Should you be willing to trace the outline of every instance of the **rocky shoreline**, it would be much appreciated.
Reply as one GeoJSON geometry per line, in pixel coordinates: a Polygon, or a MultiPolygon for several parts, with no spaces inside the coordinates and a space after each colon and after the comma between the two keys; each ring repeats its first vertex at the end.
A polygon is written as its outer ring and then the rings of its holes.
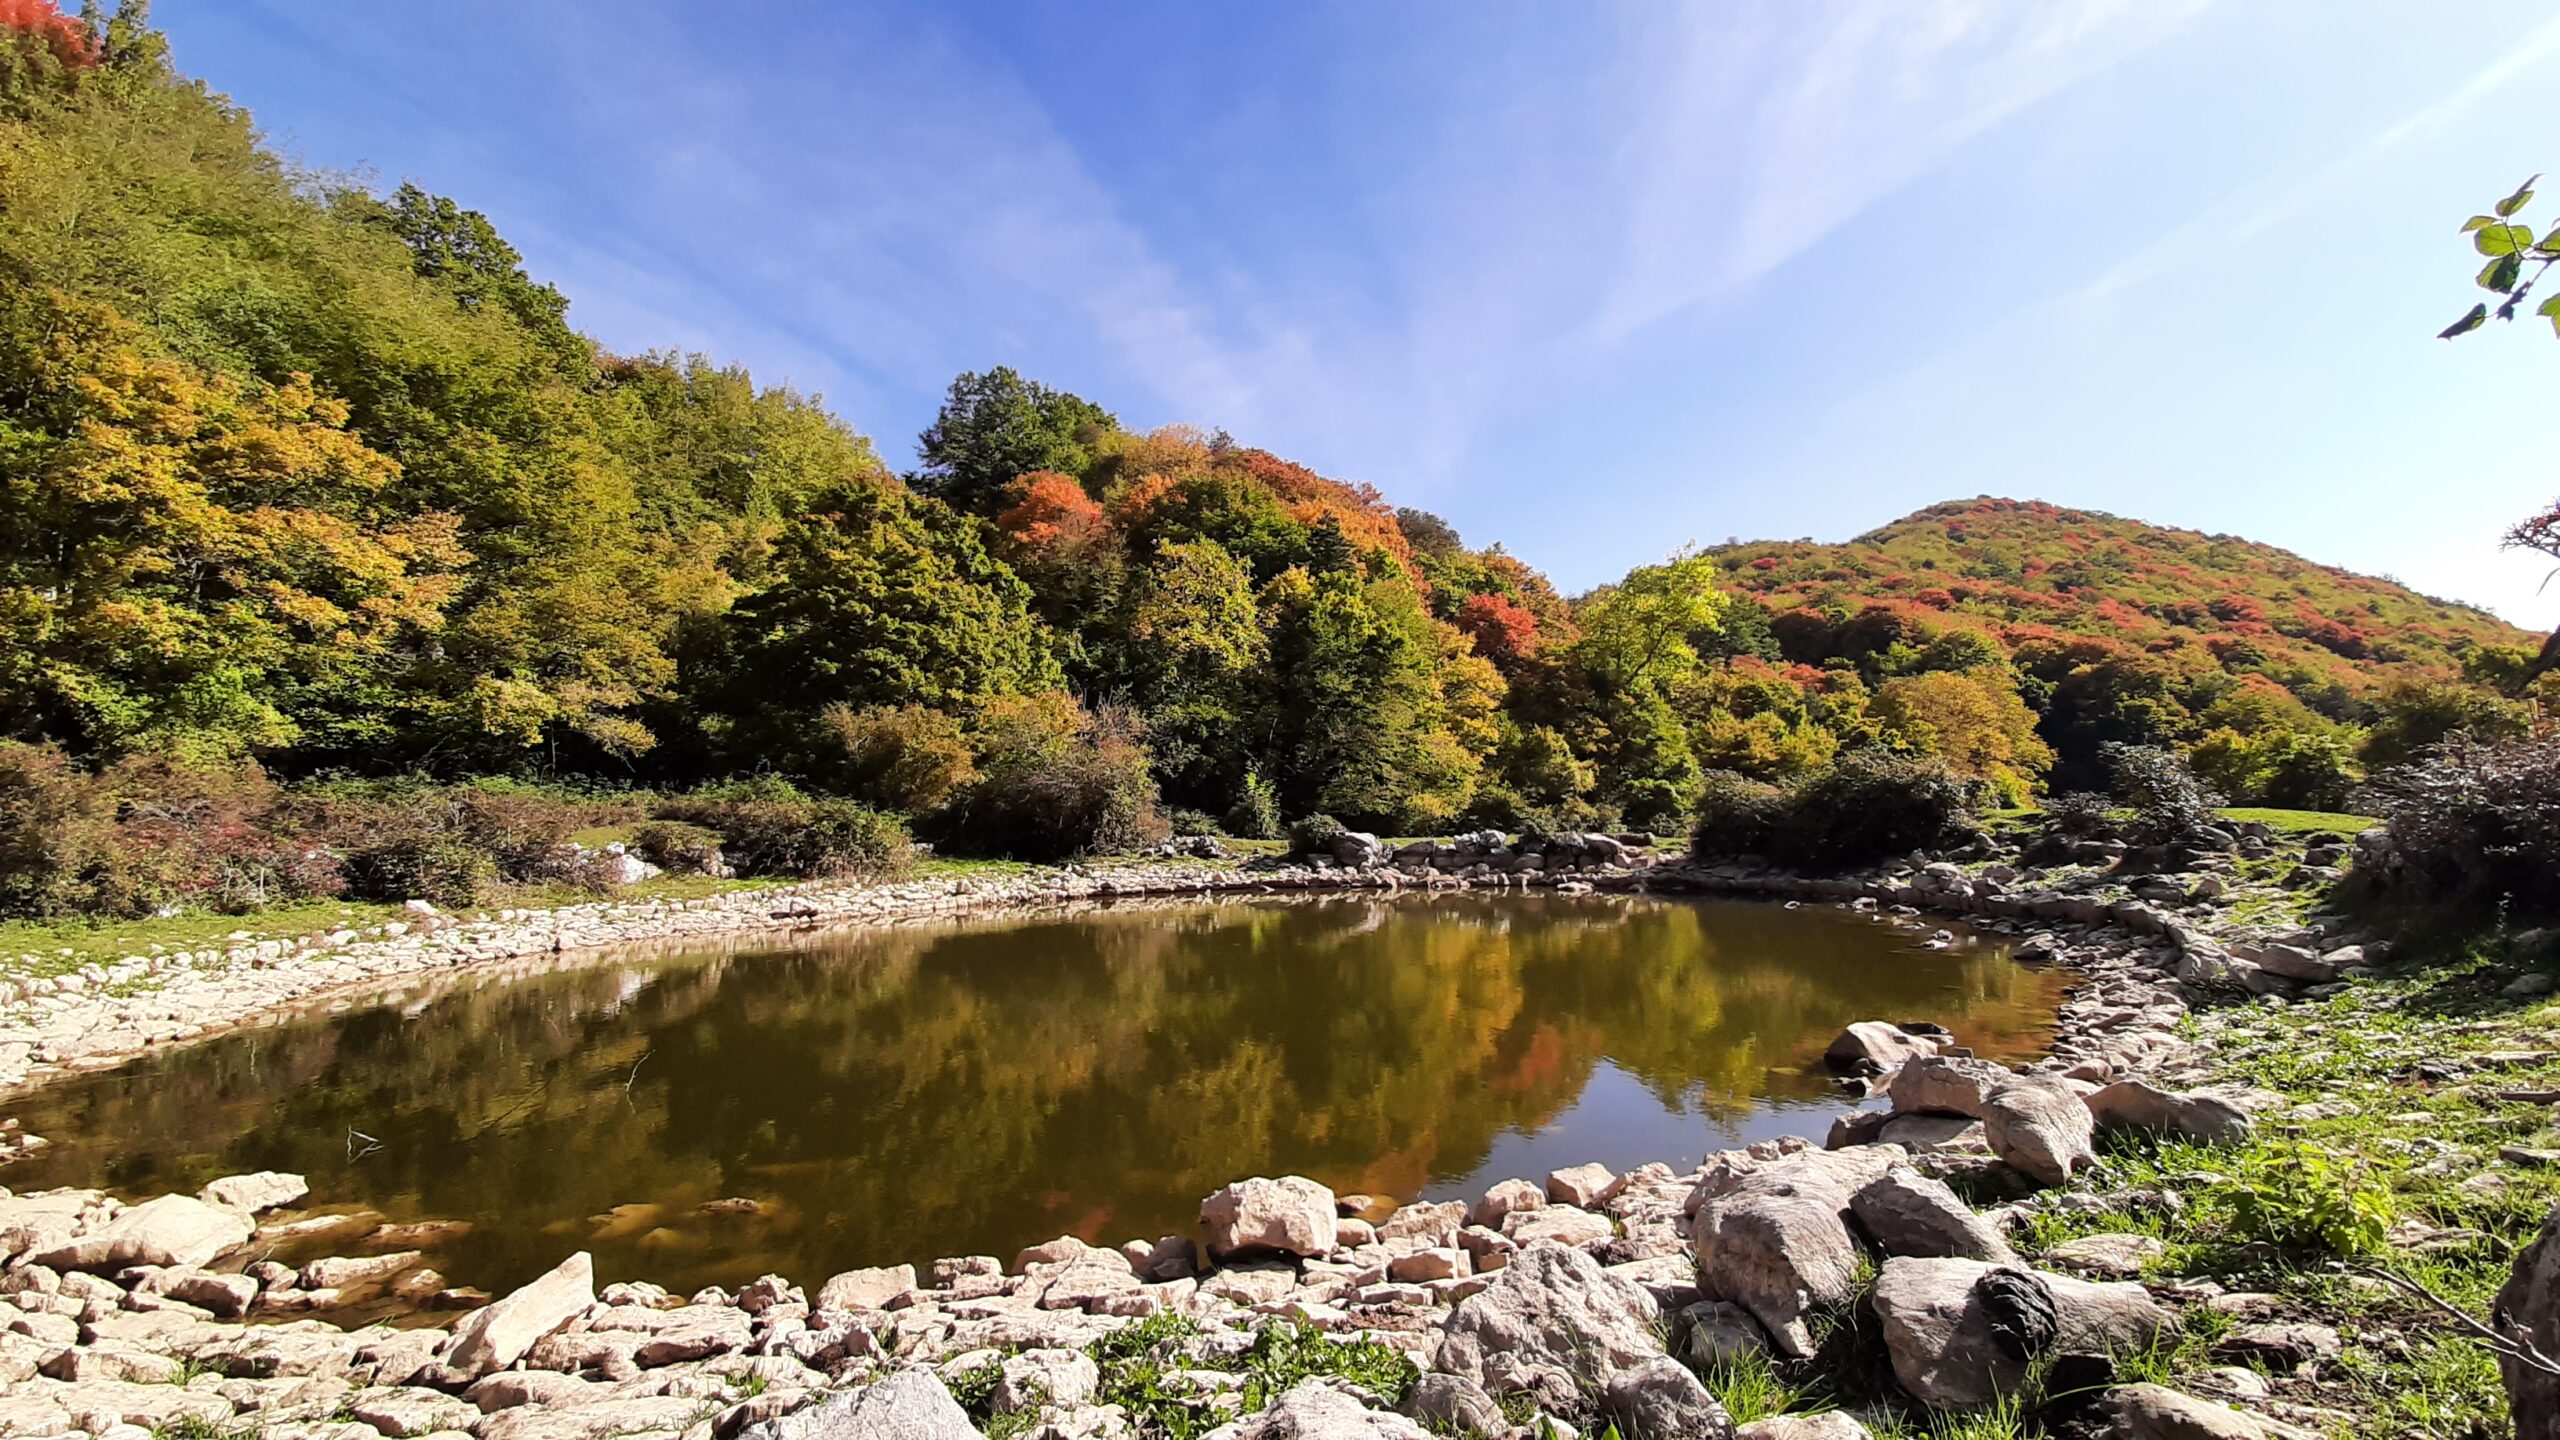
{"type": "MultiPolygon", "coordinates": [[[[2010,1238],[2070,1195],[2101,1126],[2165,1130],[2205,1144],[2245,1137],[2274,1096],[2194,1088],[2216,1078],[2213,1052],[2189,1033],[2190,1002],[2212,989],[2282,991],[2345,981],[2274,974],[2252,954],[2344,955],[2354,937],[2333,926],[2242,925],[2214,912],[2223,894],[2139,901],[2095,870],[2023,886],[2011,866],[1943,862],[1836,881],[1627,860],[1556,875],[1378,857],[1368,864],[1245,871],[1177,867],[758,893],[710,903],[523,917],[361,938],[295,997],[503,955],[1127,895],[1536,884],[1757,895],[1875,912],[1880,923],[1938,913],[2019,936],[2019,958],[2074,969],[2050,1057],[2017,1071],[1972,1059],[1931,1027],[1873,1022],[1842,1035],[1834,1057],[1877,1101],[1811,1137],[1716,1154],[1687,1174],[1656,1163],[1620,1176],[1592,1165],[1499,1184],[1473,1204],[1384,1204],[1293,1177],[1243,1179],[1203,1201],[1201,1232],[1101,1248],[1064,1236],[1003,1261],[982,1255],[674,1296],[642,1283],[596,1288],[585,1255],[445,1328],[347,1330],[303,1315],[402,1284],[424,1305],[436,1292],[399,1253],[325,1258],[296,1269],[249,1258],[294,1220],[297,1178],[250,1175],[131,1207],[89,1190],[0,1201],[0,1433],[138,1436],[156,1430],[360,1440],[381,1436],[978,1436],[1108,1437],[1133,1433],[1122,1371],[1143,1364],[1155,1398],[1232,1437],[1513,1435],[1534,1418],[1562,1432],[1608,1419],[1625,1433],[1814,1440],[1868,1433],[1845,1413],[1732,1424],[1696,1376],[1743,1353],[1814,1354],[1824,1322],[1866,1282],[1901,1389],[1924,1404],[1960,1408],[2015,1389],[2027,1365],[2017,1326],[2066,1356],[2153,1344],[2173,1322],[2161,1299],[2138,1282],[2146,1236],[2094,1237],[2027,1267],[2010,1238]],[[1258,1355],[1302,1330],[1405,1376],[1399,1396],[1337,1376],[1255,1391],[1258,1355]],[[1957,1193],[2006,1197],[1979,1214],[1957,1193]]],[[[2119,1386],[2112,1435],[2283,1435],[2283,1423],[2151,1386],[2119,1386]]],[[[2277,1327],[2244,1343],[2335,1344],[2277,1327]]],[[[110,1050],[29,1053],[30,1071],[110,1050]]]]}

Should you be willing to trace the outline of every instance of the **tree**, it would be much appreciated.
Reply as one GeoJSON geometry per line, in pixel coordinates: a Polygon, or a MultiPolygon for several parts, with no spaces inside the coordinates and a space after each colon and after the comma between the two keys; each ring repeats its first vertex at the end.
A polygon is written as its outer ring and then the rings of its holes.
{"type": "Polygon", "coordinates": [[[1436,637],[1412,589],[1400,581],[1368,582],[1339,571],[1316,575],[1294,567],[1269,582],[1258,599],[1272,640],[1265,715],[1273,773],[1288,811],[1300,815],[1322,812],[1359,824],[1435,823],[1454,817],[1465,805],[1483,761],[1453,730],[1447,700],[1434,675],[1436,637]]]}
{"type": "Polygon", "coordinates": [[[2021,700],[2013,682],[2001,671],[1963,672],[1933,670],[1888,681],[1876,690],[1870,713],[1911,750],[1945,758],[1960,774],[1990,783],[2014,804],[2024,800],[2037,780],[2053,763],[2054,753],[2036,734],[2037,717],[2021,700]]]}
{"type": "Polygon", "coordinates": [[[1112,414],[1076,396],[1027,379],[1009,367],[1000,366],[986,372],[965,372],[952,382],[937,417],[919,438],[919,488],[966,514],[992,515],[1002,505],[1006,487],[1019,476],[1041,470],[1080,474],[1090,462],[1095,441],[1118,426],[1112,414]]]}
{"type": "Polygon", "coordinates": [[[1212,540],[1166,545],[1134,581],[1118,631],[1122,651],[1116,667],[1147,720],[1153,753],[1164,788],[1181,804],[1222,809],[1233,802],[1246,775],[1255,683],[1269,657],[1248,569],[1212,540]]]}

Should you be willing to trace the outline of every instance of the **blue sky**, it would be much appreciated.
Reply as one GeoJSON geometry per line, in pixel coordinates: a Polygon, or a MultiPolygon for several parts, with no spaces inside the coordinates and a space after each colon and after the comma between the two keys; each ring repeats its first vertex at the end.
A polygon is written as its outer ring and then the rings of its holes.
{"type": "Polygon", "coordinates": [[[1004,362],[1112,407],[1128,425],[1199,422],[1430,509],[1582,589],[1694,539],[1849,536],[1934,501],[1986,493],[2046,499],[2264,540],[2547,626],[2560,622],[2560,585],[2495,535],[2560,490],[2542,428],[2560,377],[2560,339],[2521,323],[2448,346],[2431,336],[2472,301],[2459,220],[2560,155],[2543,113],[2560,80],[2560,21],[2546,4],[2482,0],[2454,12],[2392,0],[2113,0],[1407,5],[658,3],[368,5],[333,0],[198,0],[159,7],[182,64],[249,108],[303,164],[415,181],[487,212],[615,349],[692,348],[821,393],[902,467],[952,373],[1004,362]]]}

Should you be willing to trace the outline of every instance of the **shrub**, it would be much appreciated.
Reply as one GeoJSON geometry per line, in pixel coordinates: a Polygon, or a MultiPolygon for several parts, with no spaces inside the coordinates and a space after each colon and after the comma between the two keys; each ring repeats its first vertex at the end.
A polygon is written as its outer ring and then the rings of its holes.
{"type": "Polygon", "coordinates": [[[2268,730],[2249,737],[2225,728],[2209,734],[2189,751],[2188,762],[2199,778],[2237,803],[2328,811],[2342,810],[2359,781],[2346,741],[2336,736],[2293,730],[2268,730]]]}
{"type": "Polygon", "coordinates": [[[893,816],[852,800],[811,798],[786,781],[764,777],[658,802],[652,819],[717,831],[722,855],[740,874],[835,879],[898,873],[912,863],[913,843],[903,823],[893,816]]]}
{"type": "Polygon", "coordinates": [[[2489,744],[2458,737],[2444,743],[2417,762],[2377,776],[2373,789],[2381,800],[2384,824],[2359,843],[2357,875],[2364,885],[2392,898],[2425,902],[2451,901],[2504,902],[2530,914],[2560,913],[2560,740],[2545,739],[2489,744]]]}
{"type": "Polygon", "coordinates": [[[710,873],[725,863],[721,837],[713,828],[674,820],[650,820],[637,828],[630,847],[645,859],[667,871],[679,873],[710,873]]]}
{"type": "Polygon", "coordinates": [[[1848,752],[1794,786],[1774,840],[1775,859],[1808,869],[1849,868],[1912,852],[1952,847],[1973,837],[1967,780],[1942,760],[1869,749],[1848,752]]]}
{"type": "Polygon", "coordinates": [[[2167,749],[2110,742],[2100,748],[2101,758],[2110,769],[2110,795],[2136,812],[2133,827],[2135,837],[2144,844],[2176,844],[2187,840],[2212,824],[2214,797],[2206,791],[2183,758],[2167,749]]]}
{"type": "Polygon", "coordinates": [[[1347,827],[1329,815],[1319,813],[1291,822],[1287,831],[1290,855],[1295,856],[1329,853],[1335,840],[1348,832],[1347,827]]]}
{"type": "Polygon", "coordinates": [[[1277,787],[1257,769],[1248,769],[1236,802],[1224,819],[1227,833],[1240,838],[1267,840],[1279,838],[1283,832],[1281,811],[1277,787]]]}
{"type": "Polygon", "coordinates": [[[2041,811],[2048,832],[2075,838],[2085,838],[2104,834],[2114,823],[2114,807],[2109,797],[2091,792],[2076,791],[2051,796],[2042,804],[2041,811]]]}
{"type": "Polygon", "coordinates": [[[1463,828],[1472,830],[1493,829],[1508,833],[1527,831],[1551,832],[1563,827],[1563,821],[1554,809],[1533,803],[1518,791],[1507,785],[1495,783],[1482,786],[1472,798],[1461,823],[1463,828]]]}
{"type": "Polygon", "coordinates": [[[318,841],[297,833],[276,786],[254,762],[223,760],[191,764],[156,755],[131,756],[109,767],[98,779],[115,804],[117,819],[111,856],[98,874],[86,907],[103,913],[136,915],[167,907],[199,907],[235,914],[280,902],[341,893],[346,885],[337,857],[318,841]]]}
{"type": "Polygon", "coordinates": [[[910,703],[904,706],[857,709],[843,705],[830,706],[820,714],[819,729],[834,756],[819,768],[824,780],[847,794],[902,813],[919,814],[941,808],[977,777],[971,751],[959,720],[949,713],[910,703]]]}
{"type": "Polygon", "coordinates": [[[1784,788],[1730,771],[1711,771],[1704,777],[1692,837],[1692,853],[1707,860],[1770,855],[1774,836],[1790,802],[1784,788]]]}
{"type": "Polygon", "coordinates": [[[1164,816],[1168,827],[1174,835],[1189,836],[1215,835],[1221,833],[1220,821],[1205,812],[1187,809],[1173,809],[1164,816]]]}
{"type": "Polygon", "coordinates": [[[89,774],[54,746],[0,741],[0,911],[21,915],[54,915],[85,908],[94,874],[112,848],[114,815],[111,801],[89,774]]]}
{"type": "Polygon", "coordinates": [[[1151,760],[1135,713],[1113,706],[1089,713],[1069,695],[1051,692],[992,701],[980,718],[976,781],[952,801],[937,821],[943,835],[962,850],[1038,861],[1133,849],[1163,837],[1167,827],[1157,811],[1151,760]]]}
{"type": "Polygon", "coordinates": [[[1621,817],[1624,826],[1647,830],[1676,828],[1680,817],[1691,808],[1680,786],[1666,779],[1641,779],[1629,783],[1624,790],[1621,817]]]}
{"type": "Polygon", "coordinates": [[[2322,1146],[2299,1142],[2277,1146],[2247,1165],[2230,1193],[2234,1238],[2300,1254],[2364,1257],[2383,1252],[2396,1211],[2389,1185],[2322,1146]]]}

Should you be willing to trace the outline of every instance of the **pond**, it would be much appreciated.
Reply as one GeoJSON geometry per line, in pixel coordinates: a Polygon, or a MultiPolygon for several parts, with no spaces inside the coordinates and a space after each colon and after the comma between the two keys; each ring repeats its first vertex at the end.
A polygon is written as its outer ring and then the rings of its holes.
{"type": "Polygon", "coordinates": [[[776,1272],[806,1284],[855,1266],[1016,1249],[1068,1231],[1101,1244],[1192,1231],[1201,1197],[1235,1178],[1292,1172],[1391,1200],[1472,1196],[1494,1181],[1584,1162],[1693,1164],[1708,1151],[1780,1133],[1819,1133],[1844,1102],[1819,1063],[1828,1040],[1854,1019],[1937,1020],[1988,1056],[2024,1059],[2046,1045],[2065,976],[2015,966],[1989,937],[1929,950],[1918,932],[1840,910],[1644,898],[1453,894],[1434,897],[1160,904],[841,930],[720,951],[568,961],[525,972],[449,974],[347,1007],[230,1034],[36,1092],[15,1112],[52,1147],[0,1175],[13,1188],[92,1183],[140,1197],[255,1168],[307,1174],[315,1207],[374,1210],[392,1222],[467,1221],[430,1253],[449,1280],[503,1292],[581,1247],[595,1251],[600,1279],[649,1278],[680,1292],[776,1272]]]}

